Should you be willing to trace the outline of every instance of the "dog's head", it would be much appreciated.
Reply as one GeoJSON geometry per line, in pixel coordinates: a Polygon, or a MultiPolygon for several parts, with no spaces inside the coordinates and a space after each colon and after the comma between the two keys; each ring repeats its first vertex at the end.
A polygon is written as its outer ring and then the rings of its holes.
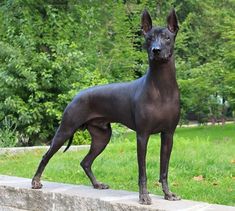
{"type": "Polygon", "coordinates": [[[162,61],[160,62],[168,61],[171,56],[172,56],[174,47],[175,38],[179,29],[178,24],[177,18],[174,8],[169,14],[167,18],[167,27],[165,28],[157,27],[153,27],[152,25],[152,21],[151,17],[147,11],[147,10],[144,11],[142,15],[141,21],[141,25],[142,31],[146,41],[145,46],[147,50],[149,59],[153,61],[162,61]]]}

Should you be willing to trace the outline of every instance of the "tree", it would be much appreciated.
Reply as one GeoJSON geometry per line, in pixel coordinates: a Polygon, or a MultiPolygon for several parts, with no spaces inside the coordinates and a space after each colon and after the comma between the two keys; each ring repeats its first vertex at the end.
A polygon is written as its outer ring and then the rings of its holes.
{"type": "Polygon", "coordinates": [[[19,139],[26,144],[31,145],[37,142],[48,142],[59,123],[64,108],[78,91],[87,87],[106,83],[132,80],[145,74],[148,63],[146,54],[142,44],[144,40],[140,29],[140,15],[145,7],[149,10],[153,18],[154,25],[164,26],[168,12],[175,6],[180,21],[180,30],[177,36],[175,53],[176,57],[177,76],[181,91],[182,118],[186,118],[189,113],[195,113],[201,121],[206,121],[210,118],[226,115],[225,108],[229,106],[230,110],[235,110],[235,75],[234,71],[235,63],[235,17],[234,12],[235,4],[233,0],[221,1],[217,0],[211,1],[178,0],[164,1],[160,0],[126,1],[95,1],[82,0],[77,3],[71,0],[19,0],[15,1],[5,0],[0,3],[0,17],[2,21],[0,27],[0,121],[1,130],[7,130],[5,125],[7,121],[19,139]]]}

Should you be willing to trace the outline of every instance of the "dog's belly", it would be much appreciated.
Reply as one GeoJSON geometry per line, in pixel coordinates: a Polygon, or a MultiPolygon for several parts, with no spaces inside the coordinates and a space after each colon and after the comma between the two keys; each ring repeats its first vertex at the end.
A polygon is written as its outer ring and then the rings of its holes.
{"type": "Polygon", "coordinates": [[[135,130],[135,127],[134,120],[130,106],[124,103],[108,103],[100,107],[96,107],[93,112],[90,113],[89,118],[90,119],[92,119],[92,121],[96,121],[97,120],[100,124],[115,123],[120,123],[124,125],[133,130],[135,130]]]}

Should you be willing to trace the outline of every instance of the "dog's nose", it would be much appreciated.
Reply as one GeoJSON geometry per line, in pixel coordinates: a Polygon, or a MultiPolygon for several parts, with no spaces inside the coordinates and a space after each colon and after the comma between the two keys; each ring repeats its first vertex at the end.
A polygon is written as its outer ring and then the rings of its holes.
{"type": "Polygon", "coordinates": [[[159,54],[161,50],[160,47],[156,46],[157,47],[152,47],[152,52],[155,54],[159,54]]]}

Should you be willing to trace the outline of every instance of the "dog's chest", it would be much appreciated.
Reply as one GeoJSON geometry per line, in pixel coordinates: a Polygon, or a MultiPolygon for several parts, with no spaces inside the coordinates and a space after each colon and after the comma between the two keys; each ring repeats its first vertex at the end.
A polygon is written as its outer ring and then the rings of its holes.
{"type": "Polygon", "coordinates": [[[177,90],[171,95],[167,96],[163,96],[159,95],[152,98],[145,99],[145,104],[141,106],[141,107],[137,112],[137,121],[148,130],[152,133],[156,133],[162,131],[166,129],[170,129],[175,128],[178,123],[179,117],[179,94],[177,90]]]}
{"type": "Polygon", "coordinates": [[[178,105],[174,103],[169,103],[171,104],[163,104],[159,107],[155,108],[154,107],[151,115],[147,115],[149,116],[149,121],[150,123],[149,128],[151,131],[151,133],[156,133],[161,131],[175,128],[178,123],[179,117],[179,107],[178,105]]]}

